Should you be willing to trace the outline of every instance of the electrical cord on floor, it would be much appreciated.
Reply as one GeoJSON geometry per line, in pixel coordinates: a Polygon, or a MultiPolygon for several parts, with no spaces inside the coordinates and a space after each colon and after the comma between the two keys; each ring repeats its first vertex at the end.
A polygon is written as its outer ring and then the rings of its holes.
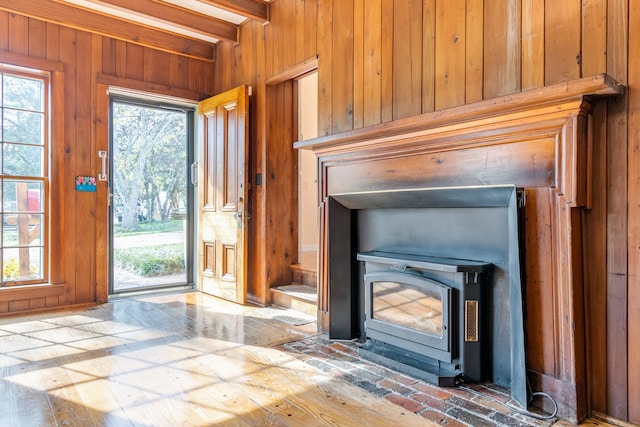
{"type": "Polygon", "coordinates": [[[481,396],[492,400],[500,404],[517,413],[522,415],[540,420],[547,420],[556,417],[558,410],[558,406],[556,401],[548,394],[544,392],[535,392],[531,393],[531,399],[537,396],[540,396],[548,398],[554,406],[554,409],[552,413],[546,415],[542,415],[518,408],[509,404],[509,402],[503,402],[489,395],[467,387],[460,385],[458,386],[478,396],[481,396]]]}

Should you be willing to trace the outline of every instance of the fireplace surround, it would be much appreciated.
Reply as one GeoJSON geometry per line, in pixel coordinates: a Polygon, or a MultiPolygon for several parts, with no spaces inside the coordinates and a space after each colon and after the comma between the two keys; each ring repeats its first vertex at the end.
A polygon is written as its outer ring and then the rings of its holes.
{"type": "MultiPolygon", "coordinates": [[[[329,304],[333,310],[330,318],[329,337],[339,339],[358,336],[367,340],[363,355],[379,354],[378,361],[395,360],[394,367],[439,385],[451,385],[488,380],[510,389],[513,397],[524,407],[527,403],[524,338],[520,265],[520,239],[519,218],[523,201],[522,194],[513,185],[475,186],[376,191],[335,194],[329,197],[329,278],[339,278],[343,270],[341,260],[349,259],[357,278],[349,287],[342,280],[329,280],[329,304]],[[404,292],[417,298],[421,293],[428,293],[433,301],[436,293],[446,315],[441,322],[446,330],[438,336],[380,319],[373,313],[374,303],[370,295],[374,284],[380,282],[410,285],[415,287],[404,292]],[[465,340],[466,304],[477,303],[480,316],[475,323],[481,327],[479,340],[465,340]]],[[[389,300],[400,300],[402,296],[392,297],[386,289],[389,300]]]]}
{"type": "MultiPolygon", "coordinates": [[[[358,251],[366,251],[357,247],[357,210],[348,209],[333,197],[340,195],[401,190],[401,195],[416,189],[455,187],[516,185],[526,196],[524,250],[526,254],[524,291],[526,331],[526,379],[534,390],[547,392],[558,401],[560,416],[576,421],[587,416],[584,303],[582,269],[583,261],[581,211],[590,207],[593,134],[591,108],[600,98],[623,95],[624,87],[606,75],[597,75],[461,106],[295,143],[293,148],[312,149],[318,160],[320,238],[318,273],[318,325],[321,330],[330,332],[336,316],[359,308],[360,262],[356,259],[358,251]],[[336,236],[342,239],[343,245],[332,245],[336,236]],[[332,230],[341,230],[338,236],[332,230]]],[[[352,322],[341,338],[361,338],[360,322],[352,322]]]]}

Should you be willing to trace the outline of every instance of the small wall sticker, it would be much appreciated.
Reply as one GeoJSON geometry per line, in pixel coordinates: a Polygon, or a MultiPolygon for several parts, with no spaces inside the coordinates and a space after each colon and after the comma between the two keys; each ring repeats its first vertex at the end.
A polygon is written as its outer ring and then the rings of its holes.
{"type": "Polygon", "coordinates": [[[76,191],[89,192],[96,192],[96,178],[93,176],[87,176],[81,175],[76,177],[76,191]]]}

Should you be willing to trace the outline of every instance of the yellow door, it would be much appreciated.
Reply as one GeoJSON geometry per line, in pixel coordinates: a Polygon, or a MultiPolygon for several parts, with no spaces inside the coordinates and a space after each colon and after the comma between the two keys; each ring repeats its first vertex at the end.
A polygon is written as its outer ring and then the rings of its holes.
{"type": "Polygon", "coordinates": [[[207,293],[242,304],[246,303],[247,223],[249,217],[246,211],[248,199],[248,87],[242,86],[229,91],[201,101],[198,108],[199,152],[202,165],[199,169],[198,190],[198,281],[199,289],[207,293]]]}

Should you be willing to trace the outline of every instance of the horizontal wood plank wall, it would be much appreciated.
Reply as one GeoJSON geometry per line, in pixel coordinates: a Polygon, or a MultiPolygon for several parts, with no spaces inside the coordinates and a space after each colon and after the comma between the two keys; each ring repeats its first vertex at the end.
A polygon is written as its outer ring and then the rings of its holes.
{"type": "MultiPolygon", "coordinates": [[[[268,173],[262,160],[272,147],[264,128],[280,124],[271,122],[265,86],[258,83],[318,55],[319,95],[318,135],[323,135],[383,123],[397,118],[477,101],[605,72],[626,84],[629,47],[626,34],[632,15],[626,0],[553,1],[533,0],[494,2],[470,0],[429,0],[405,2],[378,0],[344,2],[340,0],[272,0],[270,21],[266,26],[246,24],[241,27],[240,42],[231,49],[219,49],[216,65],[216,91],[226,90],[241,82],[256,85],[255,97],[261,100],[253,130],[254,172],[268,173]],[[245,40],[255,40],[256,45],[244,46],[245,40]],[[233,81],[240,74],[246,81],[233,81]]],[[[624,419],[637,418],[638,406],[627,399],[626,390],[640,384],[627,367],[640,362],[628,343],[632,336],[626,319],[640,310],[640,300],[631,292],[627,301],[628,275],[640,271],[637,240],[630,239],[627,224],[638,223],[638,214],[631,208],[627,218],[626,199],[635,200],[633,186],[628,184],[627,167],[640,163],[640,153],[627,144],[627,123],[631,132],[637,131],[640,116],[628,117],[626,101],[615,100],[608,107],[598,104],[594,111],[595,147],[592,171],[598,173],[593,191],[593,210],[586,213],[584,226],[589,238],[584,247],[586,295],[597,307],[587,306],[587,316],[598,317],[589,322],[587,335],[593,409],[624,419]],[[602,303],[608,307],[603,322],[602,303]]],[[[542,329],[531,335],[529,363],[544,374],[555,375],[556,351],[544,351],[559,345],[547,331],[554,329],[542,301],[554,292],[545,269],[531,273],[544,283],[530,290],[536,307],[527,320],[542,329]]],[[[535,208],[543,213],[550,208],[547,193],[536,190],[531,195],[535,208]]],[[[262,252],[266,260],[255,260],[256,287],[268,286],[260,262],[269,262],[269,255],[262,252]]],[[[640,63],[630,61],[628,75],[640,75],[640,63]]],[[[265,210],[264,193],[254,192],[253,200],[265,210]]],[[[256,232],[251,239],[258,248],[264,233],[256,232]]],[[[320,294],[320,310],[326,310],[326,299],[320,294]]],[[[255,291],[263,302],[266,291],[255,291]]],[[[543,250],[544,238],[537,249],[543,250]]]]}
{"type": "MultiPolygon", "coordinates": [[[[213,93],[213,64],[146,48],[6,12],[0,12],[0,51],[29,58],[39,58],[62,63],[64,68],[62,75],[64,87],[63,109],[64,127],[62,136],[53,141],[52,149],[60,152],[64,186],[61,192],[60,216],[64,233],[60,247],[59,262],[52,266],[52,277],[58,277],[65,285],[63,295],[39,295],[35,289],[30,297],[28,292],[21,293],[21,299],[0,303],[0,313],[24,311],[96,302],[96,285],[106,291],[106,283],[96,283],[106,280],[106,248],[99,245],[97,239],[106,244],[106,212],[97,212],[97,193],[77,193],[74,187],[75,175],[98,175],[96,139],[106,140],[104,135],[96,136],[95,116],[97,99],[107,103],[108,98],[97,94],[97,79],[98,74],[131,79],[127,82],[138,82],[164,88],[164,90],[178,89],[204,95],[213,93]],[[95,219],[100,218],[100,225],[95,219]]],[[[109,129],[103,125],[100,129],[103,133],[109,129]]]]}

